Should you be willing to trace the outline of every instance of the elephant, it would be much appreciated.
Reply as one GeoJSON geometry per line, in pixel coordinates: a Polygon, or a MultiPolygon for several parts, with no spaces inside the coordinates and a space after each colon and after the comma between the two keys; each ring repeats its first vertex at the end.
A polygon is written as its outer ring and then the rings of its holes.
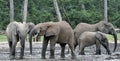
{"type": "MultiPolygon", "coordinates": [[[[28,31],[29,29],[28,34],[30,37],[30,31],[34,28],[35,24],[31,22],[28,22],[27,24],[28,26],[28,31]]],[[[40,37],[39,37],[37,33],[35,36],[34,34],[33,40],[34,42],[37,41],[37,43],[40,37]]]]}
{"type": "Polygon", "coordinates": [[[31,40],[33,39],[31,39],[32,35],[34,35],[36,33],[41,36],[44,36],[44,40],[42,46],[42,51],[41,58],[43,59],[47,58],[45,56],[46,49],[49,41],[50,41],[50,58],[55,58],[54,54],[55,46],[56,43],[59,43],[62,49],[61,50],[61,58],[64,58],[65,56],[64,52],[66,44],[68,44],[71,50],[71,55],[72,57],[70,58],[75,59],[76,57],[74,50],[74,34],[72,29],[70,25],[65,21],[61,21],[59,22],[50,22],[40,23],[35,26],[30,33],[30,36],[31,34],[29,41],[30,39],[30,51],[32,55],[32,44],[31,40]]]}
{"type": "Polygon", "coordinates": [[[15,53],[17,42],[20,41],[21,49],[20,55],[20,59],[23,59],[24,53],[25,43],[25,39],[27,35],[28,31],[28,27],[26,23],[24,21],[23,23],[14,21],[14,22],[9,23],[6,29],[6,35],[7,37],[10,50],[10,59],[15,59],[15,53]]]}
{"type": "Polygon", "coordinates": [[[28,34],[30,34],[30,31],[34,28],[35,24],[31,22],[29,22],[27,23],[28,27],[28,30],[29,28],[28,34]]]}
{"type": "Polygon", "coordinates": [[[100,45],[102,45],[106,50],[109,55],[112,54],[110,52],[108,39],[107,38],[105,34],[101,32],[97,31],[99,32],[96,32],[86,31],[82,33],[79,38],[78,41],[80,52],[79,54],[84,55],[85,54],[84,51],[85,47],[88,47],[92,45],[96,44],[96,54],[98,55],[99,54],[100,56],[101,52],[100,45]]]}
{"type": "Polygon", "coordinates": [[[77,40],[78,42],[78,39],[83,32],[88,31],[94,32],[99,31],[107,34],[111,34],[114,38],[115,45],[114,48],[113,52],[115,52],[117,45],[117,34],[115,30],[113,25],[110,23],[104,20],[101,21],[95,24],[79,23],[75,28],[74,30],[74,34],[75,38],[74,36],[75,40],[75,47],[74,47],[75,49],[78,44],[77,40]]]}

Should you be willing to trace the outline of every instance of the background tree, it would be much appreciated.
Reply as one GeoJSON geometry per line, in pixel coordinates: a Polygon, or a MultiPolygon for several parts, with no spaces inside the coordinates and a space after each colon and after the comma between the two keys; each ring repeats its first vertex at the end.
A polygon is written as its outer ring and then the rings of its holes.
{"type": "Polygon", "coordinates": [[[58,20],[61,21],[62,21],[61,13],[60,13],[58,5],[56,0],[53,0],[54,6],[57,16],[58,20]]]}
{"type": "MultiPolygon", "coordinates": [[[[71,26],[74,28],[78,23],[83,22],[89,23],[93,24],[91,23],[96,23],[100,21],[104,18],[104,0],[62,0],[62,2],[61,4],[60,0],[57,0],[58,6],[59,4],[59,9],[61,13],[62,19],[66,20],[67,22],[68,18],[67,19],[66,15],[69,17],[71,26]],[[84,11],[81,7],[81,4],[84,4],[85,8],[85,9],[84,11]],[[64,9],[65,9],[66,14],[65,16],[62,6],[63,8],[62,4],[64,5],[64,9]]],[[[58,21],[58,19],[56,17],[56,13],[54,7],[53,0],[29,0],[28,3],[28,9],[27,22],[32,22],[36,24],[43,22],[54,21],[58,21]]],[[[119,15],[120,11],[120,0],[107,0],[108,6],[107,5],[108,9],[108,18],[109,22],[113,23],[115,27],[120,27],[120,13],[119,15]]],[[[6,25],[10,22],[10,1],[6,0],[0,0],[0,30],[4,30],[6,29],[6,25]]],[[[21,9],[23,5],[23,0],[14,0],[14,16],[15,14],[14,19],[15,21],[19,21],[22,22],[23,18],[23,10],[21,9]]]]}
{"type": "Polygon", "coordinates": [[[107,9],[107,0],[104,0],[104,18],[107,22],[108,20],[107,9]]]}
{"type": "Polygon", "coordinates": [[[26,22],[27,18],[27,10],[28,0],[24,0],[24,6],[23,17],[23,22],[26,22]]]}
{"type": "Polygon", "coordinates": [[[10,0],[10,22],[13,22],[14,20],[14,4],[13,0],[10,0]]]}

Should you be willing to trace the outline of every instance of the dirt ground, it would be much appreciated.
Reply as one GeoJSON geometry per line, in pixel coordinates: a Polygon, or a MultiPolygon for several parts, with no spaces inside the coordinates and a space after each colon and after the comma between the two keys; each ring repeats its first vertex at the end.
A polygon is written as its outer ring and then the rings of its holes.
{"type": "MultiPolygon", "coordinates": [[[[48,51],[50,51],[49,46],[48,44],[48,46],[46,54],[46,58],[48,59],[42,59],[40,58],[41,56],[42,43],[38,42],[33,42],[33,53],[34,54],[30,55],[29,48],[29,44],[30,43],[26,42],[25,52],[25,56],[23,57],[26,57],[22,60],[20,60],[18,59],[20,52],[20,46],[19,42],[17,45],[16,52],[16,59],[14,60],[13,61],[17,61],[15,60],[22,61],[120,61],[120,43],[118,43],[118,45],[117,49],[115,53],[111,53],[113,54],[112,55],[108,55],[107,56],[106,51],[101,45],[102,49],[101,47],[102,54],[100,55],[94,55],[95,53],[95,46],[93,46],[85,48],[85,54],[87,55],[78,55],[78,46],[75,51],[76,55],[77,58],[75,59],[71,59],[71,54],[69,54],[71,53],[67,54],[68,46],[66,46],[65,54],[66,58],[65,59],[61,59],[60,56],[60,51],[61,49],[59,45],[57,44],[56,43],[55,54],[55,59],[49,59],[50,52],[48,51]]],[[[9,59],[9,50],[8,43],[6,42],[1,42],[0,45],[0,61],[12,61],[12,60],[9,59]]],[[[111,50],[111,52],[113,51],[114,45],[113,43],[110,43],[110,46],[109,46],[111,50]]]]}

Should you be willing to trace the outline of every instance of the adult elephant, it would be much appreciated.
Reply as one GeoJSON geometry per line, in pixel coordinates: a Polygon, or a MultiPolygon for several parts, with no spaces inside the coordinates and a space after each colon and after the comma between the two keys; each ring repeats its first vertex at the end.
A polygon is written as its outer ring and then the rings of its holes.
{"type": "Polygon", "coordinates": [[[30,34],[31,34],[29,41],[30,39],[30,51],[32,55],[32,41],[31,43],[32,38],[31,40],[32,35],[36,34],[37,32],[40,36],[44,36],[44,39],[42,47],[42,53],[41,58],[44,59],[45,59],[45,54],[48,43],[50,40],[50,58],[54,58],[54,54],[55,46],[56,43],[59,43],[62,49],[61,50],[61,58],[64,58],[65,56],[64,52],[65,48],[65,45],[68,44],[71,50],[71,54],[73,59],[76,58],[74,51],[74,34],[72,29],[70,25],[65,21],[62,21],[58,22],[52,22],[40,23],[35,26],[32,30],[30,34]]]}
{"type": "Polygon", "coordinates": [[[88,47],[95,44],[96,46],[96,52],[97,56],[99,54],[101,54],[101,50],[100,45],[102,45],[106,50],[109,55],[112,54],[110,52],[108,39],[107,38],[105,34],[101,32],[97,31],[99,32],[94,32],[87,31],[83,32],[79,38],[78,42],[79,46],[80,52],[79,54],[84,55],[85,54],[84,51],[85,47],[88,47]]]}
{"type": "Polygon", "coordinates": [[[107,22],[104,20],[103,20],[98,23],[94,24],[80,23],[75,27],[74,32],[75,39],[76,43],[75,44],[75,48],[78,44],[77,40],[78,42],[78,39],[82,33],[86,31],[90,31],[94,32],[99,31],[104,33],[113,35],[114,39],[115,45],[113,52],[116,50],[117,44],[117,34],[115,30],[113,25],[111,23],[107,22]]]}
{"type": "Polygon", "coordinates": [[[10,59],[15,59],[15,51],[17,42],[20,41],[21,46],[20,59],[23,59],[24,54],[25,40],[26,37],[28,32],[28,27],[26,23],[23,23],[14,21],[14,22],[9,23],[6,30],[6,35],[7,37],[10,50],[10,59]]]}

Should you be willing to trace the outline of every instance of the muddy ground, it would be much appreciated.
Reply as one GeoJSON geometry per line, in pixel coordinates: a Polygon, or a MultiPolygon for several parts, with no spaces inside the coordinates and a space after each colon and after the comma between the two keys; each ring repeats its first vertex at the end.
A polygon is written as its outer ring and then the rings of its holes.
{"type": "MultiPolygon", "coordinates": [[[[33,42],[33,53],[34,54],[30,55],[29,48],[29,44],[30,43],[26,42],[25,52],[25,56],[23,57],[26,57],[22,60],[20,60],[18,59],[20,52],[20,47],[19,43],[17,44],[16,53],[16,58],[17,59],[13,60],[12,61],[17,61],[15,60],[21,61],[120,61],[120,43],[118,43],[118,45],[117,49],[115,53],[111,53],[113,54],[112,55],[108,55],[107,56],[106,51],[102,46],[101,50],[102,48],[102,54],[100,55],[94,55],[95,53],[95,46],[93,46],[85,48],[85,54],[87,55],[78,55],[78,46],[75,51],[77,58],[75,59],[71,59],[71,54],[67,54],[68,46],[66,46],[65,54],[66,58],[65,59],[61,59],[60,56],[60,51],[61,49],[59,45],[57,44],[56,43],[55,54],[55,59],[49,59],[49,54],[50,56],[49,50],[50,52],[49,45],[48,46],[46,54],[47,58],[46,56],[47,59],[41,59],[40,56],[41,58],[41,53],[42,43],[38,42],[33,42]]],[[[1,42],[0,45],[0,61],[11,61],[11,60],[9,59],[9,52],[8,43],[6,42],[1,42]]],[[[111,52],[113,51],[114,45],[113,43],[110,43],[110,46],[109,46],[111,50],[111,52]]]]}

